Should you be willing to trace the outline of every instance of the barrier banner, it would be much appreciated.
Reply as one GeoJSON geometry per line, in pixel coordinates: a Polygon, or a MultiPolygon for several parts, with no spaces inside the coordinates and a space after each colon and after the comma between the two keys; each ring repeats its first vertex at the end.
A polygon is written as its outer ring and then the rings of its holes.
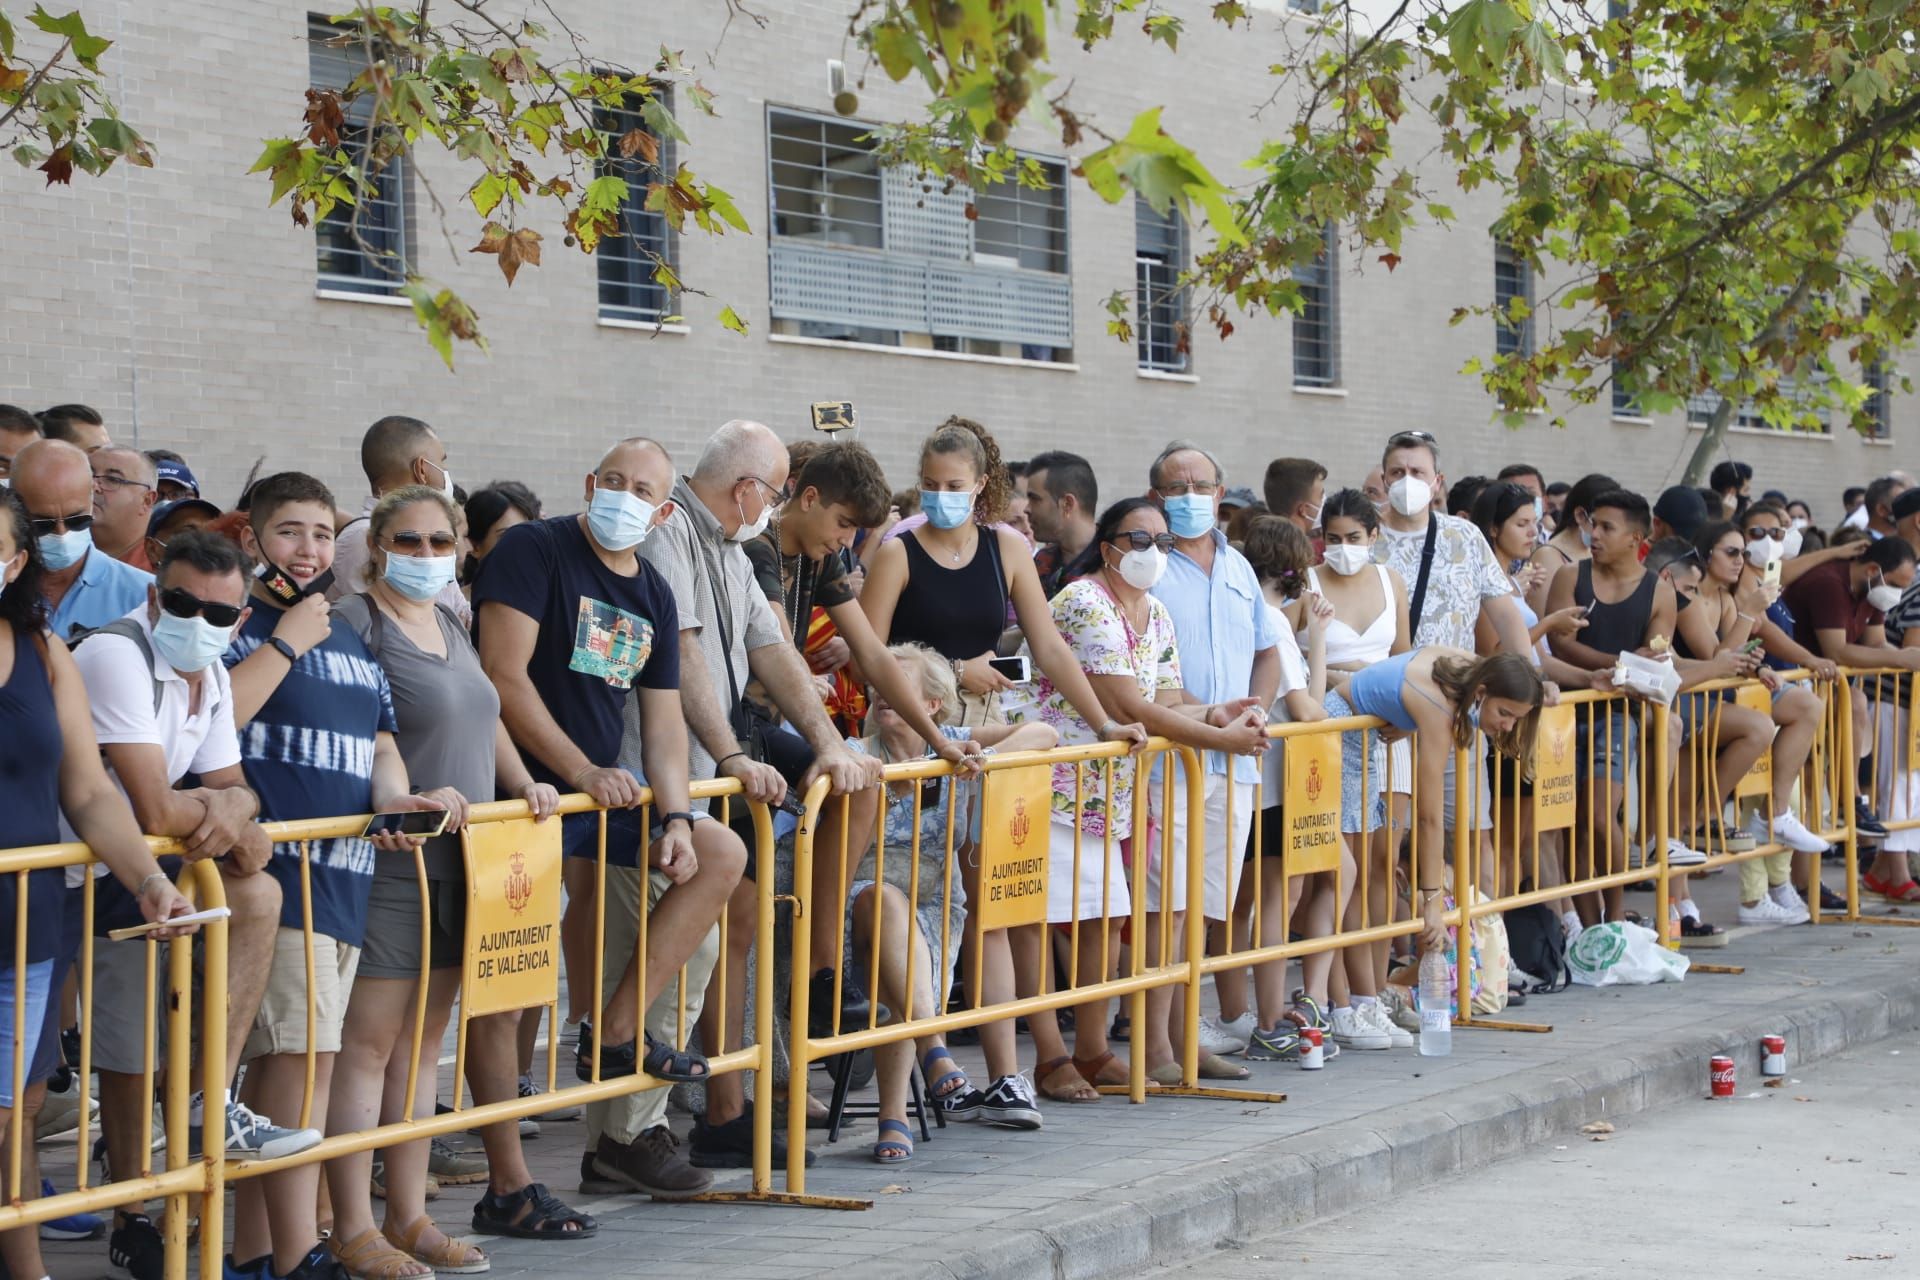
{"type": "MultiPolygon", "coordinates": [[[[981,780],[984,793],[980,856],[980,902],[968,904],[977,929],[984,931],[1040,923],[1046,919],[1052,790],[1052,765],[1035,766],[990,772],[981,780]]],[[[1097,841],[1088,841],[1093,856],[1098,856],[1097,841]]]]}
{"type": "Polygon", "coordinates": [[[1533,762],[1534,827],[1539,831],[1572,828],[1576,814],[1576,782],[1579,768],[1575,740],[1576,709],[1572,704],[1542,707],[1537,730],[1533,762]]]}
{"type": "Polygon", "coordinates": [[[1342,789],[1341,734],[1320,733],[1287,738],[1283,766],[1284,872],[1288,877],[1337,870],[1340,864],[1342,789]]]}
{"type": "MultiPolygon", "coordinates": [[[[1771,790],[1771,744],[1749,772],[1736,783],[1735,797],[1766,796],[1771,790]]],[[[1770,692],[1764,687],[1757,684],[1747,684],[1738,688],[1735,693],[1735,704],[1755,712],[1771,722],[1772,700],[1770,692]]]]}
{"type": "Polygon", "coordinates": [[[463,833],[468,893],[462,1000],[464,1018],[554,1003],[558,994],[561,899],[561,821],[554,817],[540,824],[525,818],[468,826],[463,833]]]}

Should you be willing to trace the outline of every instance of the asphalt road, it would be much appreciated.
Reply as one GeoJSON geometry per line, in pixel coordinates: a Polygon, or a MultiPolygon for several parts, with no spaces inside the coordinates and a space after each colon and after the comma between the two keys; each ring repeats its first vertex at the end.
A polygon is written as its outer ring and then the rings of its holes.
{"type": "Polygon", "coordinates": [[[1308,1274],[1324,1280],[1397,1274],[1524,1280],[1620,1279],[1635,1275],[1718,1277],[1791,1276],[1796,1280],[1920,1277],[1920,1035],[1907,1034],[1789,1075],[1783,1088],[1764,1088],[1749,1069],[1733,1101],[1689,1101],[1627,1120],[1602,1140],[1572,1132],[1512,1159],[1313,1227],[1246,1241],[1155,1273],[1156,1277],[1237,1280],[1308,1274]]]}

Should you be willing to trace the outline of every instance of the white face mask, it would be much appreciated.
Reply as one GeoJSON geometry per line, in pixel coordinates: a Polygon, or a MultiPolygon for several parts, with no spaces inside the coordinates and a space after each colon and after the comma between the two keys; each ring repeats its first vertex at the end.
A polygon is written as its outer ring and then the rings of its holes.
{"type": "Polygon", "coordinates": [[[1865,598],[1870,607],[1884,614],[1890,612],[1898,606],[1902,597],[1902,589],[1883,580],[1868,591],[1865,598]]]}
{"type": "Polygon", "coordinates": [[[1805,517],[1793,517],[1790,523],[1790,529],[1797,531],[1804,530],[1810,526],[1810,521],[1805,517]]]}
{"type": "Polygon", "coordinates": [[[744,504],[736,502],[744,523],[730,535],[730,540],[736,543],[745,543],[753,540],[765,531],[772,517],[773,507],[770,502],[764,502],[760,515],[750,523],[745,523],[744,504]]]}
{"type": "Polygon", "coordinates": [[[1782,544],[1784,558],[1793,558],[1799,555],[1803,546],[1803,534],[1797,521],[1796,525],[1788,530],[1782,544]]]}
{"type": "Polygon", "coordinates": [[[1326,545],[1323,555],[1326,566],[1341,576],[1350,576],[1359,572],[1371,561],[1371,548],[1364,545],[1340,543],[1326,545]]]}
{"type": "Polygon", "coordinates": [[[1405,517],[1416,516],[1427,510],[1432,498],[1432,488],[1429,483],[1416,477],[1406,476],[1393,482],[1388,491],[1389,503],[1393,510],[1405,517]]]}
{"type": "Polygon", "coordinates": [[[1117,567],[1119,574],[1129,585],[1141,590],[1149,590],[1158,583],[1166,568],[1169,557],[1157,547],[1149,547],[1143,550],[1130,550],[1122,556],[1117,567]]]}
{"type": "Polygon", "coordinates": [[[1746,557],[1754,567],[1762,569],[1785,554],[1783,541],[1778,541],[1770,536],[1763,536],[1746,543],[1746,557]]]}

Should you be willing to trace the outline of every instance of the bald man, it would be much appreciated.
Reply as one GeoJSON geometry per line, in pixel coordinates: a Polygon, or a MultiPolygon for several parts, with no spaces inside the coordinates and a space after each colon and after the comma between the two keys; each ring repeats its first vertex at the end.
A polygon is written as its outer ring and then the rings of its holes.
{"type": "MultiPolygon", "coordinates": [[[[735,419],[714,432],[691,475],[674,484],[671,515],[640,551],[671,587],[679,612],[682,702],[693,739],[693,778],[736,777],[751,799],[775,805],[824,775],[836,795],[867,791],[880,782],[880,761],[849,749],[834,728],[812,684],[811,675],[758,585],[742,544],[761,534],[787,495],[788,452],[776,435],[763,424],[735,419]],[[757,679],[794,733],[781,732],[743,694],[757,679]]],[[[709,990],[700,1026],[706,1046],[742,1044],[747,953],[753,937],[755,898],[751,880],[743,880],[728,909],[726,991],[709,990]]],[[[753,1138],[741,1078],[736,1073],[716,1077],[706,1085],[707,1114],[696,1123],[690,1143],[693,1164],[703,1167],[749,1167],[753,1138]]],[[[837,848],[842,804],[827,805],[817,838],[821,848],[837,848]]],[[[735,806],[735,821],[752,833],[746,806],[735,806]]],[[[786,1160],[785,1143],[775,1133],[775,1164],[786,1160]]],[[[859,831],[872,829],[869,808],[859,831]]]]}
{"type": "Polygon", "coordinates": [[[95,514],[93,536],[96,544],[117,559],[149,573],[155,569],[146,552],[146,538],[150,517],[156,502],[158,477],[154,462],[141,451],[110,445],[88,455],[94,479],[93,509],[95,514]]]}
{"type": "Polygon", "coordinates": [[[154,575],[117,560],[93,543],[95,478],[86,451],[60,440],[41,440],[28,444],[14,459],[11,484],[22,497],[32,521],[31,532],[46,572],[42,579],[51,630],[65,640],[75,629],[88,630],[104,625],[143,606],[154,575]]]}
{"type": "MultiPolygon", "coordinates": [[[[367,542],[368,518],[381,497],[392,490],[416,484],[439,492],[453,502],[454,486],[447,466],[448,450],[433,428],[419,419],[391,414],[374,422],[363,435],[360,461],[370,489],[359,516],[342,525],[337,532],[333,581],[325,593],[330,602],[366,590],[369,584],[364,574],[371,552],[367,542]]],[[[457,583],[449,583],[434,599],[450,611],[470,628],[473,609],[457,583]]]]}

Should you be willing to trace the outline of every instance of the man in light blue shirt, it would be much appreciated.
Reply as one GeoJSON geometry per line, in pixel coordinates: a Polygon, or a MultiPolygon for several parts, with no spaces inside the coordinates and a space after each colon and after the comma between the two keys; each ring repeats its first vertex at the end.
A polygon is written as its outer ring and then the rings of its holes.
{"type": "MultiPolygon", "coordinates": [[[[1250,698],[1263,715],[1276,697],[1280,675],[1277,627],[1252,566],[1216,529],[1217,509],[1223,493],[1221,468],[1211,454],[1193,444],[1175,440],[1149,468],[1150,494],[1164,505],[1175,546],[1166,570],[1153,592],[1171,616],[1176,633],[1183,686],[1190,701],[1212,704],[1250,698]]],[[[1203,916],[1210,922],[1229,918],[1252,819],[1260,767],[1257,758],[1205,753],[1203,916]]],[[[1171,824],[1173,857],[1149,859],[1147,875],[1148,910],[1186,910],[1187,878],[1181,853],[1186,848],[1187,826],[1184,780],[1176,768],[1171,824]],[[1163,905],[1160,885],[1164,861],[1170,882],[1163,905]]],[[[1149,802],[1158,803],[1161,790],[1155,786],[1149,802]]]]}
{"type": "Polygon", "coordinates": [[[64,641],[75,627],[90,629],[105,625],[145,605],[152,575],[113,558],[92,544],[94,477],[85,451],[59,440],[38,440],[22,449],[13,461],[12,480],[31,516],[31,532],[46,570],[43,580],[51,630],[64,641]]]}

